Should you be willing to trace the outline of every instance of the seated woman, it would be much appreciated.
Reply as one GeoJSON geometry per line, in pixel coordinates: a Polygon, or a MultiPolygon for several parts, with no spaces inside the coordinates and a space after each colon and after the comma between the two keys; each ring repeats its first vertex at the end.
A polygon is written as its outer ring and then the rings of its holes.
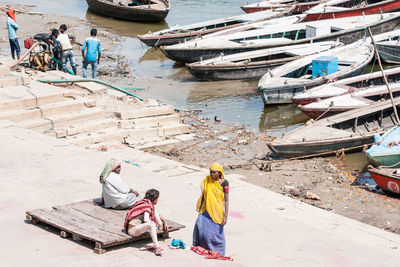
{"type": "Polygon", "coordinates": [[[122,181],[120,177],[121,166],[121,162],[115,159],[110,159],[107,163],[100,177],[100,183],[102,183],[102,198],[105,208],[126,209],[132,206],[140,199],[138,192],[130,188],[124,183],[122,181]]]}
{"type": "Polygon", "coordinates": [[[227,218],[229,203],[229,183],[224,177],[222,166],[217,163],[213,163],[210,167],[210,175],[205,178],[201,183],[201,188],[202,192],[197,204],[197,210],[199,214],[195,224],[193,236],[193,246],[200,246],[209,250],[215,251],[225,256],[225,245],[224,226],[227,222],[227,218]]]}
{"type": "Polygon", "coordinates": [[[161,248],[159,245],[157,237],[157,227],[163,229],[165,233],[168,233],[168,225],[165,219],[159,215],[155,206],[158,202],[159,196],[159,191],[155,189],[151,189],[146,192],[144,199],[139,201],[133,206],[128,210],[125,220],[124,227],[128,234],[135,237],[143,234],[147,232],[150,233],[151,238],[153,242],[153,246],[154,252],[157,256],[161,256],[161,248]]]}

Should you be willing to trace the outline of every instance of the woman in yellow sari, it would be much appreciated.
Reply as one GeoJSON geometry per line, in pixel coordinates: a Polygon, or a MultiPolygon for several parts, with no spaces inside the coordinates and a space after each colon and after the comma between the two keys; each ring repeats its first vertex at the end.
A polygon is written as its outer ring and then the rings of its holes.
{"type": "Polygon", "coordinates": [[[210,175],[205,178],[201,183],[201,188],[202,192],[197,204],[197,210],[199,213],[194,229],[193,238],[193,246],[200,246],[209,250],[218,252],[222,255],[225,255],[225,245],[224,226],[227,222],[228,209],[229,205],[229,183],[224,177],[222,166],[217,163],[213,163],[210,167],[210,175]]]}

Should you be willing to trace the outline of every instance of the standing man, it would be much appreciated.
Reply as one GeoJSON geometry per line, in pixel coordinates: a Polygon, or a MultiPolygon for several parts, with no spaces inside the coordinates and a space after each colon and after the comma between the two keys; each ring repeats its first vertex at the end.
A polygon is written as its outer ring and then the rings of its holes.
{"type": "Polygon", "coordinates": [[[63,71],[66,72],[67,70],[67,63],[68,59],[75,75],[77,74],[76,64],[75,66],[75,64],[73,50],[72,45],[75,41],[75,37],[69,35],[65,33],[67,30],[67,26],[64,24],[62,24],[59,29],[60,34],[57,38],[57,40],[60,44],[61,45],[62,65],[63,71]]]}
{"type": "Polygon", "coordinates": [[[88,64],[90,64],[92,68],[92,78],[94,79],[96,78],[97,64],[99,64],[101,55],[101,45],[100,41],[96,38],[97,33],[97,29],[93,28],[90,32],[91,37],[86,39],[83,45],[81,50],[83,59],[83,67],[82,71],[83,73],[83,77],[86,78],[87,76],[87,68],[88,64]],[[85,51],[87,48],[86,54],[85,56],[85,51]]]}
{"type": "Polygon", "coordinates": [[[8,34],[11,51],[12,58],[15,59],[15,52],[19,61],[20,57],[20,53],[21,51],[17,37],[17,33],[16,32],[19,27],[16,23],[15,17],[13,9],[9,9],[6,11],[7,17],[8,15],[6,23],[8,31],[8,34]]]}

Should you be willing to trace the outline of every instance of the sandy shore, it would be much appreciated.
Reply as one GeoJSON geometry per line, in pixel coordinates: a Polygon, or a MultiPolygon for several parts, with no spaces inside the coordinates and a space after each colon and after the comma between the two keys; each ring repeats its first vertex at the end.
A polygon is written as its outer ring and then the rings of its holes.
{"type": "MultiPolygon", "coordinates": [[[[265,136],[236,125],[214,122],[213,118],[205,118],[201,114],[189,113],[181,117],[185,122],[193,124],[196,130],[197,140],[172,146],[161,147],[148,150],[148,152],[185,163],[205,167],[214,161],[221,161],[229,174],[242,174],[247,182],[263,187],[315,206],[377,227],[391,232],[400,233],[400,202],[398,198],[393,198],[371,190],[368,186],[358,185],[355,181],[355,175],[344,162],[335,162],[325,159],[316,159],[299,161],[273,162],[270,171],[261,170],[260,160],[256,165],[252,159],[264,157],[268,150],[265,144],[265,136]],[[309,199],[307,192],[315,196],[309,199]]],[[[85,21],[66,16],[49,16],[30,12],[28,6],[15,6],[17,21],[21,28],[18,32],[21,47],[24,39],[30,37],[37,33],[46,32],[64,23],[69,27],[68,32],[76,36],[78,42],[73,46],[77,62],[81,65],[80,45],[87,38],[91,27],[97,27],[85,21]]],[[[100,64],[98,78],[129,86],[134,84],[135,79],[129,69],[122,55],[117,55],[113,51],[117,50],[121,40],[119,36],[107,29],[99,29],[99,38],[103,46],[103,58],[100,64]]],[[[176,81],[147,77],[137,82],[142,85],[151,86],[155,81],[167,87],[172,87],[176,85],[176,81]]],[[[9,54],[9,46],[7,38],[7,31],[4,27],[0,29],[2,38],[0,42],[0,50],[2,54],[9,54]]],[[[0,23],[5,24],[5,16],[1,16],[0,23]]],[[[4,12],[5,4],[0,4],[0,9],[4,12]]],[[[81,68],[77,67],[80,75],[81,68]]]]}

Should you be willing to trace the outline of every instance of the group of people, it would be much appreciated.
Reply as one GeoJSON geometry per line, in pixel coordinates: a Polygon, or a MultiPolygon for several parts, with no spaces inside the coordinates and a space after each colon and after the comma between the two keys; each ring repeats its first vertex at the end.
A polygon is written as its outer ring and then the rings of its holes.
{"type": "MultiPolygon", "coordinates": [[[[67,73],[67,64],[69,60],[74,75],[77,75],[77,70],[73,50],[73,45],[75,42],[75,37],[66,33],[68,28],[65,24],[61,24],[58,30],[53,28],[50,33],[41,33],[37,34],[32,38],[45,44],[45,50],[43,54],[49,53],[52,54],[52,59],[61,70],[67,73]],[[59,61],[61,64],[61,69],[59,63],[59,61]]],[[[95,79],[97,72],[97,66],[100,62],[101,54],[101,44],[97,37],[97,29],[92,28],[90,32],[90,37],[86,39],[82,46],[81,50],[83,59],[82,66],[82,74],[85,79],[87,76],[87,68],[90,64],[92,68],[92,78],[95,79]]],[[[14,10],[10,8],[6,10],[7,18],[6,22],[12,58],[15,59],[16,56],[19,61],[21,50],[17,36],[17,30],[20,28],[16,21],[14,10]]],[[[30,62],[35,62],[40,65],[40,61],[48,61],[44,55],[43,58],[35,57],[30,59],[30,62]]]]}
{"type": "MultiPolygon", "coordinates": [[[[168,225],[165,219],[159,215],[156,206],[159,200],[160,192],[155,189],[148,190],[142,199],[138,192],[125,184],[120,177],[121,166],[121,162],[115,159],[111,159],[107,163],[102,172],[99,179],[102,186],[102,204],[105,208],[122,209],[128,209],[125,220],[124,228],[128,234],[135,237],[146,233],[150,234],[153,244],[153,252],[160,257],[162,249],[158,242],[157,235],[157,229],[163,229],[164,232],[168,232],[168,225]]],[[[199,214],[194,227],[193,236],[193,246],[198,246],[225,255],[225,245],[224,226],[227,222],[227,218],[229,205],[229,182],[225,179],[222,167],[219,163],[213,163],[210,167],[210,173],[201,183],[201,194],[197,202],[197,210],[199,214]]]]}

